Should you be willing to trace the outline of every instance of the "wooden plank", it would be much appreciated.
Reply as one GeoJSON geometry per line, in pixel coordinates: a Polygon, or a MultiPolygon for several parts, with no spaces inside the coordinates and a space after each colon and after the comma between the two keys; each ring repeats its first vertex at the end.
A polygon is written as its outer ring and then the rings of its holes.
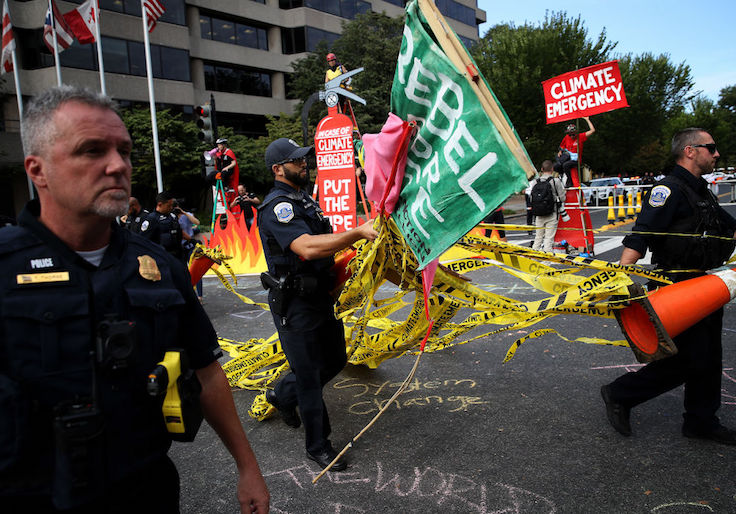
{"type": "Polygon", "coordinates": [[[418,6],[428,23],[439,45],[459,72],[465,77],[480,101],[483,108],[520,165],[525,171],[528,178],[534,177],[536,171],[517,135],[499,106],[493,94],[486,85],[485,81],[478,76],[474,78],[468,68],[475,69],[473,62],[468,55],[466,50],[444,18],[432,0],[418,0],[418,6]]]}

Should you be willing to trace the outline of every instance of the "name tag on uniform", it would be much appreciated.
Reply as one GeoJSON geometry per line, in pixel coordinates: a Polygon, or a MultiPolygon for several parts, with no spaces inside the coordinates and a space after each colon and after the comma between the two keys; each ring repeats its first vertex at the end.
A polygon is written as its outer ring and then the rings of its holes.
{"type": "Polygon", "coordinates": [[[71,279],[68,271],[60,271],[56,272],[35,273],[25,274],[17,274],[17,284],[21,285],[26,284],[52,283],[57,282],[67,282],[71,279]]]}

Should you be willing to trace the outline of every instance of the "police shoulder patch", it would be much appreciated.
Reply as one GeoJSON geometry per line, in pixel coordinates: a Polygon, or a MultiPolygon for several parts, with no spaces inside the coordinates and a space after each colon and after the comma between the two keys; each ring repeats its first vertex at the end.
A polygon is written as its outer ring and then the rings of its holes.
{"type": "Polygon", "coordinates": [[[670,188],[666,186],[662,185],[656,185],[652,190],[649,197],[649,204],[653,207],[660,207],[664,205],[671,192],[670,188]]]}
{"type": "Polygon", "coordinates": [[[144,220],[140,227],[141,232],[142,231],[146,231],[149,227],[149,222],[148,220],[144,220]]]}
{"type": "Polygon", "coordinates": [[[273,210],[277,220],[282,223],[287,223],[294,218],[294,210],[292,204],[288,202],[280,202],[275,206],[273,210]]]}

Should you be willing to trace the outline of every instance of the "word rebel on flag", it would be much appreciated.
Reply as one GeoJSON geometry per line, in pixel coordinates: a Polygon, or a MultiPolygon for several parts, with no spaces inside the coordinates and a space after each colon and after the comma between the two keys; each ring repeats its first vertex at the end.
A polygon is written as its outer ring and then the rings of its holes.
{"type": "Polygon", "coordinates": [[[542,84],[544,92],[547,124],[561,122],[582,117],[594,115],[628,106],[617,61],[610,61],[563,74],[554,78],[546,80],[542,84]]]}
{"type": "MultiPolygon", "coordinates": [[[[525,188],[527,184],[525,169],[509,146],[510,137],[528,162],[528,157],[512,128],[501,130],[490,118],[487,109],[468,80],[430,35],[431,28],[415,0],[406,7],[407,17],[391,95],[391,111],[404,120],[417,122],[418,130],[409,150],[402,189],[393,217],[406,241],[418,259],[421,268],[444,252],[513,194],[525,188]]],[[[462,59],[475,66],[469,54],[462,47],[462,59]]],[[[505,119],[505,115],[498,105],[498,110],[505,119]]]]}

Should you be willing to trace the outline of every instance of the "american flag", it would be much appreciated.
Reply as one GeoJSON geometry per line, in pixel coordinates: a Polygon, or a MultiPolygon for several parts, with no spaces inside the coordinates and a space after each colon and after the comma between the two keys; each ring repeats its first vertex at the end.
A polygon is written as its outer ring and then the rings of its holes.
{"type": "Polygon", "coordinates": [[[158,18],[163,14],[165,10],[162,4],[159,0],[143,0],[143,8],[146,14],[148,33],[152,32],[156,25],[158,18]]]}
{"type": "Polygon", "coordinates": [[[2,53],[0,73],[1,74],[9,73],[13,71],[12,53],[14,52],[16,47],[8,7],[7,0],[4,0],[2,15],[2,53]]]}
{"type": "MultiPolygon", "coordinates": [[[[72,45],[74,38],[71,31],[54,1],[55,0],[51,0],[51,5],[53,9],[53,15],[56,33],[57,45],[60,54],[65,49],[72,45]]],[[[54,52],[52,18],[51,10],[47,9],[44,27],[44,39],[47,46],[53,55],[54,52]]]]}

